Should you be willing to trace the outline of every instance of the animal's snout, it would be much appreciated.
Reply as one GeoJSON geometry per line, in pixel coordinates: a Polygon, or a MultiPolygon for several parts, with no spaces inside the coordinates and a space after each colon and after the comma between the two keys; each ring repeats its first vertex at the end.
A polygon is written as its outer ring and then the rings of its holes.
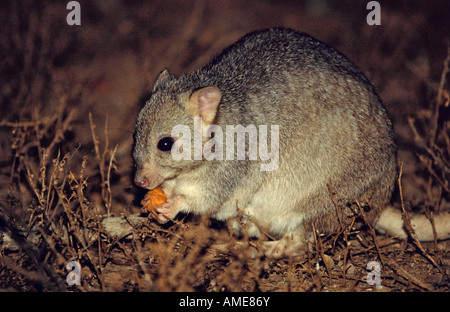
{"type": "Polygon", "coordinates": [[[134,181],[137,186],[143,188],[150,189],[154,189],[164,181],[164,179],[161,175],[155,168],[151,167],[143,167],[139,168],[138,166],[138,168],[135,175],[134,181]]]}
{"type": "Polygon", "coordinates": [[[136,185],[142,188],[147,188],[149,186],[149,182],[147,177],[145,176],[139,176],[136,174],[134,181],[136,185]]]}

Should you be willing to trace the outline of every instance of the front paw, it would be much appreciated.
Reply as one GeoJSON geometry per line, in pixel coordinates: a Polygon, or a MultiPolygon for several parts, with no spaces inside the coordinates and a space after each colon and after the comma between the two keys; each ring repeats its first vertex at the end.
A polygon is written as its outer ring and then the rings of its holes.
{"type": "Polygon", "coordinates": [[[180,195],[176,195],[168,199],[167,202],[157,206],[151,211],[153,216],[158,222],[162,224],[166,223],[170,220],[173,220],[180,211],[186,204],[184,197],[180,195]]]}
{"type": "Polygon", "coordinates": [[[173,219],[177,214],[177,212],[171,200],[169,200],[169,201],[165,203],[160,205],[151,211],[153,216],[157,221],[158,223],[163,224],[164,224],[173,219]]]}

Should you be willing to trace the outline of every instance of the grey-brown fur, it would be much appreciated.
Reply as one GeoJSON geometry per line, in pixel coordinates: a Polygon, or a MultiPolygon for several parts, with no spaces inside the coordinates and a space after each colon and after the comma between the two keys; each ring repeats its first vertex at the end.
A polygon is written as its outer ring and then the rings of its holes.
{"type": "MultiPolygon", "coordinates": [[[[312,223],[321,232],[333,231],[340,226],[327,184],[331,186],[337,199],[365,202],[369,199],[371,208],[368,215],[372,222],[390,200],[396,176],[396,153],[391,122],[375,90],[363,73],[343,55],[308,35],[287,29],[276,28],[247,35],[224,51],[203,68],[189,75],[176,77],[165,72],[160,76],[148,101],[137,118],[133,156],[137,163],[136,184],[148,188],[162,186],[170,201],[158,213],[160,223],[172,218],[179,212],[210,213],[212,217],[224,220],[237,215],[236,205],[253,221],[277,239],[291,239],[298,248],[310,236],[312,223]],[[279,125],[279,168],[273,171],[260,171],[260,161],[241,160],[205,161],[173,160],[170,153],[160,151],[156,148],[159,138],[170,137],[173,126],[182,124],[193,126],[193,116],[202,116],[206,110],[196,110],[196,105],[214,103],[218,98],[221,102],[209,112],[213,118],[212,123],[225,129],[226,125],[279,125]]],[[[258,235],[257,227],[250,227],[250,234],[258,235]]],[[[277,245],[271,252],[277,256],[281,247],[277,245]]]]}

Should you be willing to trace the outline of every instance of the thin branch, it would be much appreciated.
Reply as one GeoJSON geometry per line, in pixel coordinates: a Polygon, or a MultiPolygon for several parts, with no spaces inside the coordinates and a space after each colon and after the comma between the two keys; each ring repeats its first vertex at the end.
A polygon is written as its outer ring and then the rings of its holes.
{"type": "Polygon", "coordinates": [[[407,231],[406,231],[409,235],[413,241],[413,242],[425,257],[427,259],[440,271],[442,272],[441,268],[440,267],[436,262],[426,251],[423,247],[418,238],[412,226],[410,217],[409,216],[405,209],[402,189],[402,185],[401,181],[402,175],[403,162],[399,161],[399,171],[398,182],[400,198],[402,211],[402,217],[404,225],[407,231]]]}

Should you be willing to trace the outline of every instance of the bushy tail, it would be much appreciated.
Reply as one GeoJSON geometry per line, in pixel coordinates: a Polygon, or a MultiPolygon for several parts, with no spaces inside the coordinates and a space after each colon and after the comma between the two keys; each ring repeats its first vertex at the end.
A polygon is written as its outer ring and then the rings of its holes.
{"type": "MultiPolygon", "coordinates": [[[[396,236],[402,239],[406,239],[409,235],[405,232],[401,211],[388,206],[381,214],[379,219],[375,225],[375,228],[382,233],[387,233],[391,235],[396,236]]],[[[424,242],[429,241],[434,241],[433,227],[430,220],[424,215],[411,215],[411,224],[419,240],[424,242]]],[[[437,239],[441,240],[450,239],[450,213],[445,213],[434,216],[434,221],[437,239]]]]}

